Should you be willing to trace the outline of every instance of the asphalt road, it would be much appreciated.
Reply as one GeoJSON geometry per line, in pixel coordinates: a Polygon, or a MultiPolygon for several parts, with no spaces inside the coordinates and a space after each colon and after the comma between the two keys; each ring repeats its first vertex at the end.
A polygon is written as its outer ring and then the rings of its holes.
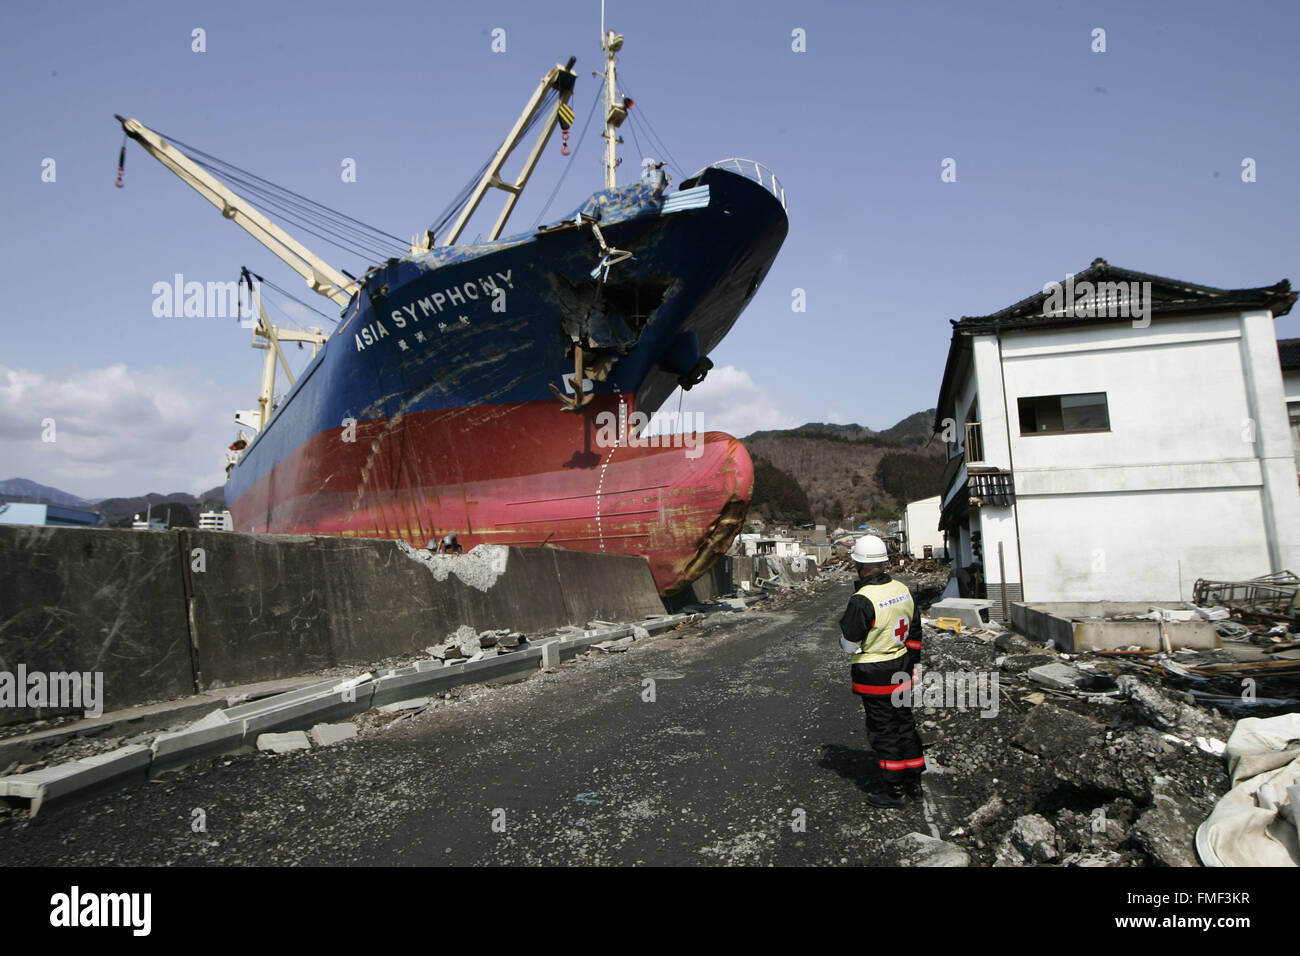
{"type": "Polygon", "coordinates": [[[515,684],[464,689],[460,696],[332,747],[288,755],[249,753],[200,763],[160,780],[44,811],[34,822],[16,817],[0,824],[0,856],[7,864],[156,865],[232,864],[527,865],[835,865],[879,862],[879,844],[912,831],[931,833],[935,801],[891,811],[872,808],[863,799],[877,772],[868,756],[861,707],[849,690],[847,658],[838,650],[836,623],[851,590],[846,582],[825,583],[772,609],[712,615],[704,622],[637,643],[625,653],[589,655],[515,684]]]}

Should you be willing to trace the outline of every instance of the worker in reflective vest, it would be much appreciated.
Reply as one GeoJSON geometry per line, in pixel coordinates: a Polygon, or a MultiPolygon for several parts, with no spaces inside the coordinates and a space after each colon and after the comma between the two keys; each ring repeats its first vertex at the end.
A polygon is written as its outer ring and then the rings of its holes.
{"type": "Polygon", "coordinates": [[[914,599],[906,586],[889,575],[887,550],[883,541],[874,535],[866,535],[856,540],[851,556],[857,569],[856,589],[840,622],[842,648],[851,655],[852,689],[862,698],[869,741],[878,761],[884,781],[868,795],[866,800],[877,807],[903,807],[905,793],[918,798],[925,762],[908,695],[896,693],[910,687],[920,658],[922,629],[916,615],[914,599]]]}

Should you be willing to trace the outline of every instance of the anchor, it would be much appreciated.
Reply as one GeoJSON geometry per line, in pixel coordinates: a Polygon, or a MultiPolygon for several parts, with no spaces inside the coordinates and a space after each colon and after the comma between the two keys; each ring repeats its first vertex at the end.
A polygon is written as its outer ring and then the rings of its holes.
{"type": "Polygon", "coordinates": [[[552,383],[548,386],[560,401],[564,410],[576,413],[591,402],[592,396],[583,391],[583,353],[582,346],[575,341],[573,348],[575,368],[574,377],[567,380],[573,389],[574,393],[572,397],[565,394],[552,383]]]}

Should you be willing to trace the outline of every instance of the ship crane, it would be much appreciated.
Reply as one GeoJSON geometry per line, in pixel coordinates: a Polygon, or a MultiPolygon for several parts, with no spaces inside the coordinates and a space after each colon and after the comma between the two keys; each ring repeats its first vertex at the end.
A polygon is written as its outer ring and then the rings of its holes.
{"type": "Polygon", "coordinates": [[[270,322],[259,292],[250,280],[253,299],[257,306],[258,316],[253,332],[252,347],[266,350],[258,410],[236,412],[236,422],[251,427],[260,433],[264,428],[271,415],[275,381],[277,359],[282,368],[291,388],[295,383],[295,378],[281,347],[281,342],[309,343],[312,347],[312,359],[329,339],[322,329],[313,327],[306,330],[296,330],[279,327],[270,322]]]}
{"type": "Polygon", "coordinates": [[[224,217],[233,221],[303,277],[313,290],[333,300],[341,307],[346,306],[358,288],[355,282],[317,256],[177,148],[169,143],[156,132],[138,121],[116,115],[126,134],[141,144],[147,151],[188,185],[219,209],[224,217]]]}
{"type": "MultiPolygon", "coordinates": [[[[487,239],[493,241],[499,238],[507,221],[530,178],[574,90],[577,74],[572,70],[577,58],[571,56],[565,66],[555,65],[542,79],[511,130],[492,158],[456,219],[443,244],[450,247],[458,241],[463,230],[490,188],[495,188],[507,193],[506,201],[487,239]],[[512,183],[501,179],[502,169],[512,152],[525,138],[536,114],[547,106],[547,94],[553,90],[557,95],[548,116],[537,136],[520,172],[512,183]]],[[[434,237],[427,233],[424,242],[412,246],[412,255],[432,249],[434,237]]]]}
{"type": "MultiPolygon", "coordinates": [[[[145,150],[300,275],[313,290],[345,308],[359,289],[358,283],[317,256],[178,148],[137,120],[116,116],[126,134],[141,144],[145,150]]],[[[507,192],[507,199],[489,235],[489,242],[499,237],[572,95],[576,78],[572,56],[564,67],[556,64],[541,80],[518,120],[487,166],[486,171],[468,197],[444,243],[454,245],[490,187],[507,192]],[[536,117],[549,106],[550,110],[519,175],[510,183],[500,178],[505,162],[526,136],[536,117]]],[[[277,327],[270,322],[259,298],[254,291],[259,314],[253,333],[252,347],[267,350],[257,408],[235,412],[236,422],[260,434],[271,417],[277,359],[292,387],[294,378],[279,343],[292,341],[311,343],[314,355],[329,339],[318,329],[299,331],[277,327]]],[[[429,231],[422,242],[412,242],[412,255],[432,249],[434,237],[429,231]]],[[[247,444],[241,435],[228,457],[228,470],[237,461],[247,444]]]]}

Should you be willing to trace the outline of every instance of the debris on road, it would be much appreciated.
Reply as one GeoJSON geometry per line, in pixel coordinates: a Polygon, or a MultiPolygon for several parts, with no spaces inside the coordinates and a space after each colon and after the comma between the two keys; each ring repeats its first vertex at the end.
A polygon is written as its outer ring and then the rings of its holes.
{"type": "Polygon", "coordinates": [[[1224,606],[1241,620],[1248,622],[1269,622],[1296,623],[1300,607],[1300,579],[1290,571],[1282,571],[1243,581],[1230,582],[1198,579],[1193,587],[1193,601],[1197,606],[1224,606]]]}
{"type": "Polygon", "coordinates": [[[881,848],[886,857],[881,862],[885,865],[916,867],[966,867],[970,865],[970,855],[959,846],[919,832],[912,832],[888,842],[881,848]]]}
{"type": "Polygon", "coordinates": [[[311,728],[308,734],[313,744],[319,747],[328,746],[357,736],[358,730],[356,724],[348,722],[334,724],[324,723],[317,724],[311,728]]]}
{"type": "Polygon", "coordinates": [[[1300,866],[1300,714],[1293,713],[1266,719],[1248,718],[1239,721],[1228,739],[1225,752],[1233,788],[1219,800],[1212,813],[1197,830],[1195,842],[1202,861],[1208,866],[1300,866]]]}
{"type": "Polygon", "coordinates": [[[267,733],[261,734],[257,737],[256,744],[258,750],[281,754],[304,750],[310,750],[312,745],[306,732],[300,731],[293,731],[284,733],[267,733]]]}
{"type": "Polygon", "coordinates": [[[423,710],[429,706],[432,699],[426,696],[390,703],[376,708],[380,713],[389,714],[423,710]]]}
{"type": "MultiPolygon", "coordinates": [[[[992,622],[958,632],[941,630],[922,616],[923,652],[917,687],[990,690],[978,708],[968,694],[918,693],[914,707],[925,748],[924,798],[888,818],[866,808],[863,857],[870,862],[915,866],[1192,866],[1212,861],[1198,847],[1198,829],[1215,834],[1233,784],[1270,778],[1251,793],[1248,809],[1278,828],[1296,815],[1278,760],[1300,760],[1300,730],[1258,753],[1242,746],[1243,730],[1265,721],[1239,720],[1294,704],[1299,665],[1246,640],[1222,648],[1134,653],[1129,649],[1064,654],[992,622]],[[1259,693],[1248,700],[1242,680],[1259,693]],[[1215,828],[1201,827],[1215,813],[1215,828]]],[[[363,681],[340,673],[317,682],[336,707],[345,684],[389,703],[375,708],[364,702],[345,724],[346,712],[313,715],[310,733],[259,734],[258,746],[280,752],[320,748],[355,737],[361,742],[296,760],[293,766],[382,757],[395,739],[428,734],[447,723],[488,739],[498,727],[471,723],[475,709],[505,688],[464,683],[464,668],[503,666],[510,654],[489,665],[466,665],[465,649],[489,656],[524,643],[521,635],[498,631],[461,634],[444,648],[446,659],[378,662],[363,681]],[[422,685],[426,672],[443,676],[443,684],[422,685]]],[[[577,626],[534,638],[541,647],[528,652],[529,674],[545,649],[553,652],[553,673],[519,686],[546,695],[581,672],[624,673],[631,700],[646,678],[670,680],[696,670],[640,661],[644,635],[672,633],[721,648],[764,629],[785,636],[789,619],[825,618],[825,659],[842,667],[834,642],[835,619],[852,590],[850,572],[829,572],[790,588],[776,588],[749,611],[715,603],[703,619],[658,618],[597,633],[577,626]],[[579,655],[594,645],[624,653],[579,655]]],[[[709,832],[707,845],[690,852],[741,863],[786,846],[775,834],[788,832],[788,818],[768,829],[757,819],[731,831],[709,832]]],[[[856,740],[836,753],[828,782],[847,801],[871,782],[872,763],[856,740]]],[[[207,714],[199,733],[222,734],[233,724],[231,715],[266,720],[269,697],[207,714]]],[[[601,776],[579,779],[594,790],[576,797],[567,781],[559,799],[618,808],[619,795],[601,776]]],[[[1206,836],[1224,864],[1237,851],[1252,863],[1261,857],[1249,839],[1206,836]]],[[[754,659],[754,685],[779,699],[770,662],[754,659]]],[[[699,680],[686,680],[670,688],[679,702],[698,692],[699,680]]],[[[822,660],[811,629],[799,652],[822,660]]],[[[674,652],[684,645],[650,641],[647,648],[674,652]]],[[[28,826],[20,809],[0,824],[28,826]]],[[[131,740],[106,736],[100,747],[120,747],[131,740]]],[[[698,748],[712,731],[702,726],[691,741],[698,748]]],[[[313,689],[305,685],[291,705],[302,706],[313,689]]],[[[771,655],[789,656],[791,647],[773,642],[771,655]]],[[[709,712],[727,711],[710,695],[709,712]]]]}

